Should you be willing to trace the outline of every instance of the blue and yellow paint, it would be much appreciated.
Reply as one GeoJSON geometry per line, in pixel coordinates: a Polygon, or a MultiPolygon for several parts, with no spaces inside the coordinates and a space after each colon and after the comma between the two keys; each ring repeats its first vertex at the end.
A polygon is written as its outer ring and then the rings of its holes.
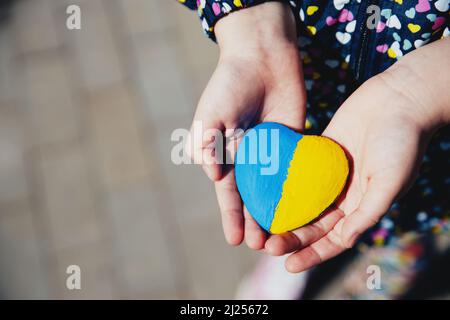
{"type": "Polygon", "coordinates": [[[348,161],[344,151],[336,142],[323,136],[303,135],[292,130],[281,124],[268,122],[257,125],[247,132],[238,148],[235,165],[236,183],[244,203],[250,213],[262,228],[271,233],[278,234],[298,228],[308,223],[317,217],[334,202],[344,188],[349,171],[348,161]],[[268,158],[272,161],[277,161],[277,171],[267,175],[268,158]]]}

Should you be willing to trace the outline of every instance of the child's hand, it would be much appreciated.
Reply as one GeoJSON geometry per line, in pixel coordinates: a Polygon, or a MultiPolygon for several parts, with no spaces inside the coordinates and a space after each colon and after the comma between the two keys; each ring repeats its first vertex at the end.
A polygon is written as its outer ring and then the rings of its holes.
{"type": "Polygon", "coordinates": [[[353,169],[346,194],[333,209],[310,225],[282,235],[275,235],[268,239],[265,246],[267,252],[276,255],[297,251],[286,259],[286,268],[292,272],[300,272],[334,256],[353,245],[359,235],[375,224],[387,212],[395,198],[405,191],[414,179],[424,151],[434,130],[450,120],[450,101],[448,88],[450,81],[448,73],[444,72],[438,73],[440,68],[449,68],[448,59],[450,40],[441,40],[410,54],[385,72],[369,80],[350,97],[340,108],[323,134],[333,139],[342,145],[350,156],[353,169]]]}
{"type": "MultiPolygon", "coordinates": [[[[305,115],[305,94],[303,78],[296,41],[295,21],[288,6],[280,3],[271,2],[235,12],[221,19],[214,28],[220,48],[220,57],[217,67],[201,97],[194,119],[202,122],[203,130],[218,129],[223,132],[227,129],[241,128],[246,129],[251,125],[264,121],[272,121],[282,123],[297,130],[303,129],[305,115]]],[[[201,163],[206,173],[215,183],[218,201],[222,215],[224,232],[228,242],[234,246],[242,242],[245,233],[246,242],[251,248],[260,249],[264,247],[265,234],[247,212],[244,214],[243,206],[235,183],[234,170],[227,170],[219,164],[204,164],[213,162],[214,156],[208,146],[211,137],[196,137],[192,134],[186,149],[191,155],[196,163],[201,163]]]]}

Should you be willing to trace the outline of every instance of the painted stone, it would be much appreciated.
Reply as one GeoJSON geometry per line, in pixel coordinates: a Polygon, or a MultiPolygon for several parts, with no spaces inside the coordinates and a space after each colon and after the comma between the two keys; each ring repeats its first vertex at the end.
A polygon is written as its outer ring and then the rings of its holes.
{"type": "Polygon", "coordinates": [[[258,125],[247,132],[237,150],[235,161],[235,172],[237,186],[242,199],[249,212],[261,227],[270,233],[277,234],[292,230],[303,226],[316,218],[333,203],[345,187],[349,171],[349,164],[344,151],[336,142],[323,136],[305,135],[296,132],[281,124],[266,122],[258,125]]]}

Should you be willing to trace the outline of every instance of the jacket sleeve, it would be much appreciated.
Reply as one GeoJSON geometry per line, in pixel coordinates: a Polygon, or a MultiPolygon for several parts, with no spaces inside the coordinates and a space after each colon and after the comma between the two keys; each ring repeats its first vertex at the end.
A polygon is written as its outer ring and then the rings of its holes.
{"type": "Polygon", "coordinates": [[[186,6],[190,9],[192,10],[196,10],[197,8],[197,0],[178,0],[178,2],[186,6]]]}
{"type": "Polygon", "coordinates": [[[266,2],[276,1],[289,3],[295,1],[283,0],[177,0],[191,9],[196,10],[201,21],[202,27],[205,34],[214,41],[216,41],[214,30],[214,26],[221,18],[234,11],[260,4],[266,2]]]}

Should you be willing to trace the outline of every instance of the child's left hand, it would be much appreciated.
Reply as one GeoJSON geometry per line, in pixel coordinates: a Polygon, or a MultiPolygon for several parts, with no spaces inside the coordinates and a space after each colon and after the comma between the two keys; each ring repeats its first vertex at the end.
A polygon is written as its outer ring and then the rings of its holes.
{"type": "Polygon", "coordinates": [[[352,166],[348,188],[345,194],[335,207],[312,224],[284,234],[270,236],[265,245],[266,252],[273,255],[280,255],[296,251],[286,259],[286,270],[293,272],[300,272],[335,256],[348,248],[352,247],[359,235],[378,222],[381,217],[386,213],[397,196],[407,190],[414,179],[422,157],[432,133],[450,120],[450,100],[447,92],[450,81],[448,73],[441,73],[436,80],[436,71],[443,65],[448,65],[448,56],[450,40],[441,40],[407,56],[383,73],[369,80],[354,93],[337,111],[323,135],[332,138],[343,146],[349,155],[352,166]],[[418,69],[419,65],[427,70],[418,69]]]}

